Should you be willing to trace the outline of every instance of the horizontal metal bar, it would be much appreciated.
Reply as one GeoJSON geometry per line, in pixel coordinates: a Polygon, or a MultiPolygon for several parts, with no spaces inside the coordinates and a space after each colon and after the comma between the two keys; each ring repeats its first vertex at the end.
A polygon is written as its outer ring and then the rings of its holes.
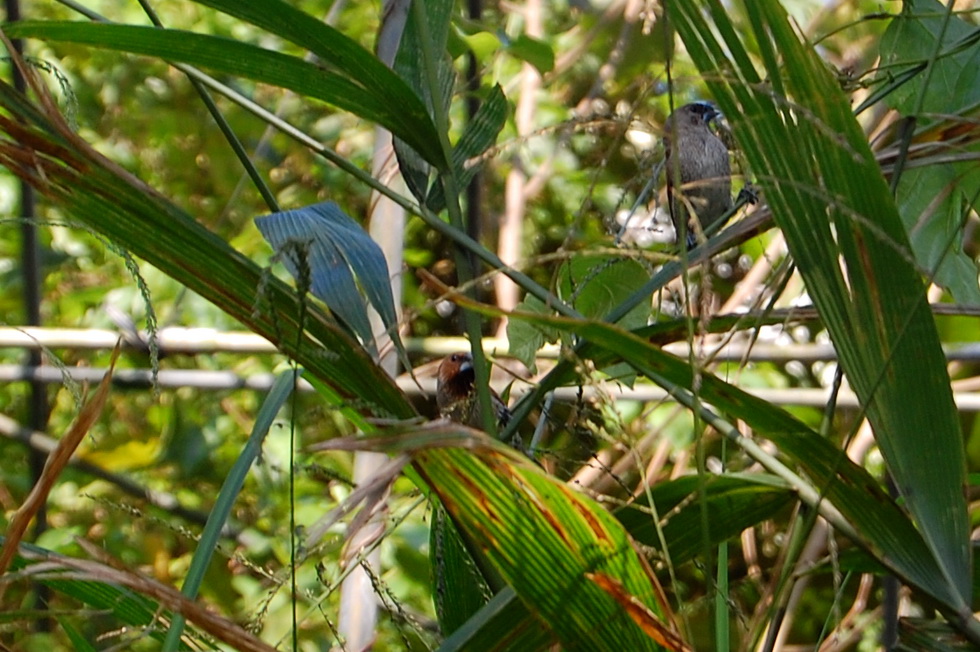
{"type": "MultiPolygon", "coordinates": [[[[262,337],[250,332],[228,332],[205,328],[167,327],[157,333],[158,346],[163,354],[245,353],[276,353],[275,347],[262,337]]],[[[98,350],[110,350],[122,336],[118,331],[94,329],[68,329],[25,327],[0,327],[0,348],[98,350]]],[[[744,341],[721,345],[708,341],[698,352],[717,362],[736,362],[740,361],[784,363],[794,361],[807,363],[837,360],[832,344],[780,344],[757,342],[750,347],[744,341]]],[[[439,338],[409,338],[405,340],[406,347],[411,355],[443,356],[455,351],[468,349],[468,340],[460,337],[439,338]]],[[[980,361],[980,343],[972,342],[944,347],[948,361],[980,361]]],[[[502,338],[483,338],[484,348],[489,355],[507,356],[508,342],[502,338]]],[[[684,341],[665,345],[664,350],[686,358],[689,346],[684,341]]],[[[538,353],[541,359],[555,359],[558,355],[558,347],[546,347],[538,353]]],[[[145,342],[123,341],[128,348],[145,349],[145,342]]]]}
{"type": "MultiPolygon", "coordinates": [[[[197,370],[163,370],[158,373],[158,385],[162,388],[186,387],[207,390],[232,390],[245,389],[266,392],[273,384],[274,374],[259,374],[241,376],[232,372],[197,370]]],[[[555,392],[557,400],[577,401],[580,395],[587,399],[604,396],[619,400],[631,400],[645,402],[673,400],[665,391],[654,385],[638,383],[631,388],[610,382],[595,386],[575,387],[560,388],[555,392]]],[[[64,370],[51,366],[0,365],[0,382],[36,381],[62,384],[65,372],[75,382],[98,383],[107,371],[103,368],[72,367],[64,370]]],[[[824,407],[831,395],[828,389],[812,388],[768,389],[744,388],[747,392],[773,404],[824,407]]],[[[145,389],[152,386],[152,372],[148,369],[122,369],[115,372],[112,383],[117,387],[145,389]]],[[[433,396],[435,391],[435,378],[418,378],[421,388],[408,376],[400,376],[397,381],[400,387],[407,395],[415,397],[433,396]]],[[[980,392],[955,392],[954,398],[959,409],[965,411],[980,411],[980,392]]],[[[858,408],[858,398],[850,391],[842,390],[837,402],[839,408],[858,408]]],[[[526,385],[516,382],[510,393],[515,398],[528,389],[526,385]]],[[[300,391],[312,391],[312,386],[300,379],[300,391]]]]}

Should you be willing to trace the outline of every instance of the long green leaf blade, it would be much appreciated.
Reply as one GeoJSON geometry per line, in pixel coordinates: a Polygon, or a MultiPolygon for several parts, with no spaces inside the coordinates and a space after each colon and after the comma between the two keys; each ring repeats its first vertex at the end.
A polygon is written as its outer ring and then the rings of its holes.
{"type": "MultiPolygon", "coordinates": [[[[182,587],[182,595],[192,600],[196,598],[208,567],[219,542],[221,533],[229,518],[249,470],[261,453],[262,444],[278,413],[295,388],[299,371],[289,370],[278,375],[256,417],[255,423],[244,448],[226,477],[200,538],[182,587]]],[[[175,615],[162,649],[172,651],[177,649],[184,626],[183,616],[175,615]]]]}
{"type": "Polygon", "coordinates": [[[415,138],[404,138],[403,130],[387,128],[417,148],[420,143],[424,146],[416,150],[438,169],[444,169],[447,165],[438,146],[438,138],[431,118],[420,98],[390,69],[351,38],[312,16],[281,0],[195,0],[201,4],[214,8],[265,29],[307,49],[357,83],[376,100],[389,106],[407,127],[415,130],[415,138]]]}
{"type": "MultiPolygon", "coordinates": [[[[660,518],[665,520],[662,527],[670,562],[676,565],[689,561],[702,552],[706,540],[712,545],[718,545],[765,520],[773,517],[796,500],[796,495],[785,483],[771,476],[730,474],[709,477],[705,481],[691,474],[650,488],[650,498],[660,518]],[[701,500],[708,512],[709,533],[702,533],[701,500]]],[[[635,539],[648,546],[660,548],[657,525],[646,496],[640,496],[635,503],[616,511],[616,516],[635,539]]]]}
{"type": "MultiPolygon", "coordinates": [[[[786,98],[751,82],[757,73],[741,57],[747,48],[732,30],[720,44],[713,27],[694,3],[673,4],[677,28],[725,112],[734,123],[737,138],[760,184],[834,343],[847,376],[868,411],[879,444],[896,483],[941,573],[929,581],[936,595],[963,618],[969,618],[971,553],[965,497],[965,464],[961,434],[936,327],[926,302],[924,288],[892,197],[845,96],[811,46],[802,43],[778,2],[746,2],[756,40],[772,41],[782,59],[767,59],[769,78],[782,80],[774,88],[785,88],[786,98]]],[[[725,12],[720,2],[707,2],[715,14],[725,12]]]]}
{"type": "Polygon", "coordinates": [[[458,426],[441,424],[394,434],[331,442],[327,447],[407,452],[412,456],[413,466],[427,487],[436,495],[461,532],[482,547],[481,551],[534,615],[549,627],[565,648],[579,650],[675,650],[687,648],[678,636],[659,584],[627,533],[615,518],[596,502],[550,476],[511,449],[479,432],[458,426]]]}
{"type": "Polygon", "coordinates": [[[435,144],[434,128],[426,115],[417,115],[421,103],[394,75],[402,90],[401,104],[395,104],[390,97],[379,96],[376,88],[368,89],[351,77],[333,72],[302,59],[226,38],[184,31],[141,26],[77,22],[45,22],[23,21],[4,27],[11,37],[30,37],[59,42],[82,44],[198,66],[213,71],[289,89],[307,97],[318,99],[363,118],[382,125],[407,142],[428,160],[437,165],[441,162],[441,154],[435,144]]]}
{"type": "Polygon", "coordinates": [[[297,293],[267,273],[168,200],[94,151],[60,122],[53,122],[8,85],[0,82],[0,104],[17,119],[0,116],[0,130],[10,138],[0,142],[0,164],[36,187],[39,193],[66,210],[68,217],[98,232],[206,298],[297,360],[307,371],[328,383],[339,395],[365,412],[396,418],[410,418],[417,413],[397,386],[367,355],[357,343],[314,306],[304,305],[297,293]]]}
{"type": "MultiPolygon", "coordinates": [[[[811,480],[856,528],[861,540],[857,542],[876,550],[893,571],[938,599],[952,605],[958,601],[921,534],[866,470],[854,464],[843,452],[788,413],[704,371],[696,374],[685,361],[667,353],[636,335],[604,322],[588,322],[534,313],[511,313],[509,317],[562,329],[577,334],[593,347],[603,348],[615,354],[616,359],[627,361],[641,374],[671,392],[681,388],[692,393],[696,384],[701,402],[708,404],[731,421],[743,420],[759,435],[770,439],[808,474],[811,480]]],[[[557,386],[556,380],[563,377],[561,362],[554,373],[542,380],[533,394],[543,394],[557,386]]],[[[597,355],[598,351],[584,347],[579,351],[597,355]]],[[[610,360],[603,354],[600,359],[610,360]]]]}

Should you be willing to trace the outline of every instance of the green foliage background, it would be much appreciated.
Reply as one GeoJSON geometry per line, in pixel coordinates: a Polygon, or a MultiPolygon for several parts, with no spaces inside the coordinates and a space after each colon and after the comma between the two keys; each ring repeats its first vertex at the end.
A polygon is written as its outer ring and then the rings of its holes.
{"type": "MultiPolygon", "coordinates": [[[[661,14],[627,24],[622,14],[549,3],[544,39],[526,40],[520,16],[493,4],[476,23],[453,12],[449,49],[461,74],[466,44],[478,53],[482,93],[498,83],[512,103],[525,60],[545,73],[531,136],[518,136],[511,115],[484,165],[482,243],[493,251],[506,176],[514,167],[547,171],[527,207],[523,250],[529,282],[553,292],[581,317],[555,316],[533,297],[511,332],[511,348],[529,358],[546,339],[563,343],[565,356],[515,408],[518,417],[542,405],[546,389],[592,385],[609,376],[661,386],[686,407],[605,400],[576,405],[544,463],[557,477],[570,478],[590,457],[623,447],[649,462],[655,441],[670,441],[663,470],[616,519],[497,444],[448,430],[377,430],[363,416],[433,414],[389,383],[343,329],[280,282],[265,279],[276,319],[261,310],[252,263],[266,268],[274,255],[254,226],[254,217],[271,212],[184,74],[157,58],[125,55],[121,39],[95,47],[49,25],[21,26],[32,58],[55,65],[74,95],[55,94],[81,139],[161,195],[127,182],[75,142],[64,148],[92,165],[84,176],[51,166],[51,191],[41,206],[45,324],[114,329],[109,305],[145,325],[151,304],[157,325],[257,330],[304,366],[320,392],[277,397],[247,391],[117,390],[80,452],[83,459],[175,496],[187,509],[210,512],[250,442],[263,442],[229,514],[237,536],[222,539],[202,578],[200,598],[271,646],[290,641],[294,609],[302,616],[295,636],[301,649],[327,649],[334,641],[345,527],[338,522],[296,572],[297,597],[290,599],[290,519],[307,528],[351,494],[351,448],[405,453],[412,462],[392,486],[376,591],[387,609],[379,625],[378,649],[533,648],[554,640],[566,647],[639,649],[650,642],[622,604],[591,584],[567,599],[568,582],[603,569],[660,620],[676,611],[684,638],[697,650],[756,643],[777,616],[759,605],[787,599],[780,579],[794,568],[793,542],[814,527],[804,503],[831,520],[843,552],[819,564],[793,620],[789,641],[819,642],[857,593],[857,575],[886,569],[914,588],[913,600],[942,616],[961,635],[972,636],[969,529],[977,518],[960,491],[977,464],[980,436],[974,414],[954,411],[938,344],[976,341],[976,318],[927,315],[919,277],[936,278],[946,303],[976,304],[976,134],[949,147],[963,158],[946,168],[942,149],[915,151],[893,204],[880,177],[851,196],[845,184],[858,161],[877,169],[864,142],[889,107],[918,116],[922,134],[950,113],[975,117],[977,15],[964,12],[946,32],[941,5],[909,1],[906,19],[873,20],[878,4],[827,5],[802,2],[741,5],[729,15],[715,1],[668,9],[682,40],[675,40],[661,14]],[[716,368],[663,353],[662,344],[786,321],[781,315],[742,323],[667,318],[649,326],[639,304],[681,272],[663,249],[618,252],[636,258],[583,281],[582,271],[609,259],[615,213],[638,196],[658,155],[636,144],[677,105],[704,96],[719,100],[823,319],[806,321],[808,340],[828,331],[867,412],[794,409],[792,415],[733,387],[818,387],[824,370],[769,363],[716,368]],[[486,541],[485,558],[509,585],[461,631],[437,633],[429,534],[433,514],[420,494],[436,495],[468,541],[486,541]],[[851,465],[840,452],[866,415],[870,418],[902,500],[887,498],[881,461],[851,465]],[[752,577],[736,535],[753,526],[762,551],[763,579],[752,577]],[[922,28],[944,46],[905,53],[902,30],[922,28]],[[829,65],[808,58],[781,11],[788,10],[829,65]],[[639,559],[653,560],[670,607],[658,606],[639,559]],[[555,518],[568,529],[560,543],[525,534],[555,518]],[[923,201],[954,188],[927,227],[919,227],[923,201]],[[855,123],[846,100],[868,95],[879,101],[855,123]],[[775,445],[775,455],[736,434],[736,420],[775,445]],[[908,70],[954,83],[926,92],[922,75],[900,84],[908,70]],[[176,234],[130,228],[128,214],[145,224],[178,225],[176,234]],[[118,248],[139,252],[140,289],[118,248]],[[612,51],[625,45],[620,62],[592,95],[612,51]],[[835,285],[831,277],[840,256],[853,275],[835,285]],[[731,473],[709,473],[707,460],[720,460],[731,473]],[[677,518],[660,529],[657,515],[673,510],[677,518]],[[607,614],[599,625],[581,619],[591,611],[607,614]],[[317,356],[317,340],[342,357],[317,356]],[[279,414],[268,433],[255,422],[279,414]],[[597,538],[612,546],[593,559],[597,538]]],[[[126,567],[180,588],[192,565],[201,526],[126,497],[111,484],[70,469],[50,499],[50,529],[32,543],[75,559],[88,557],[75,537],[91,540],[126,567]]],[[[369,213],[370,186],[219,95],[216,105],[245,147],[279,207],[289,210],[331,199],[358,220],[369,213]]],[[[219,79],[333,150],[354,168],[369,170],[374,125],[354,114],[217,66],[219,79]]],[[[457,335],[466,331],[459,310],[445,318],[412,271],[421,267],[455,284],[454,234],[418,209],[407,225],[403,306],[409,336],[457,335]]],[[[99,604],[71,584],[56,591],[53,606],[67,610],[52,633],[29,633],[37,614],[14,612],[0,627],[15,646],[39,648],[94,642],[127,621],[115,601],[90,618],[78,606],[99,604]]],[[[174,0],[153,4],[165,27],[233,39],[299,58],[306,51],[294,41],[199,3],[174,0]]],[[[16,206],[5,205],[0,242],[0,320],[21,323],[16,206]]],[[[225,354],[164,357],[159,366],[265,373],[285,370],[285,356],[225,354]]],[[[24,448],[3,439],[1,504],[8,519],[31,488],[24,448]]],[[[334,28],[370,51],[379,27],[378,6],[349,2],[335,17],[334,28]]],[[[79,392],[53,385],[49,433],[63,433],[80,407],[79,392]]],[[[761,258],[777,232],[771,230],[716,259],[715,263],[761,258]]],[[[148,24],[139,7],[93,2],[87,6],[119,23],[148,24]]],[[[797,275],[781,293],[776,272],[759,292],[786,307],[803,292],[797,275]]],[[[80,20],[57,2],[37,2],[27,10],[31,21],[80,20]]],[[[11,383],[0,394],[0,413],[19,416],[28,409],[25,389],[11,383]]],[[[105,366],[109,352],[51,351],[65,365],[105,366]]],[[[617,505],[639,473],[631,467],[598,495],[617,505]]],[[[157,649],[163,627],[119,639],[134,649],[157,649]]],[[[466,122],[459,84],[447,134],[456,143],[466,122]]],[[[28,607],[31,585],[19,580],[9,586],[4,604],[28,607]]],[[[490,307],[472,306],[489,335],[500,315],[490,307]]],[[[63,143],[59,130],[39,121],[31,136],[63,143]]],[[[320,20],[329,9],[320,2],[289,4],[320,20]]],[[[885,148],[902,140],[889,131],[875,151],[894,172],[885,148]]],[[[881,624],[869,608],[863,639],[870,645],[881,624]]],[[[146,368],[149,356],[129,351],[120,366],[146,368]]],[[[16,177],[2,170],[3,196],[14,197],[16,177]]],[[[197,646],[211,644],[193,622],[188,634],[197,646]]],[[[0,350],[0,363],[20,363],[20,351],[0,350]]],[[[737,278],[712,281],[723,299],[737,278]]],[[[952,370],[962,380],[977,375],[968,364],[952,370]]],[[[344,61],[325,59],[329,70],[347,71],[344,61]]]]}

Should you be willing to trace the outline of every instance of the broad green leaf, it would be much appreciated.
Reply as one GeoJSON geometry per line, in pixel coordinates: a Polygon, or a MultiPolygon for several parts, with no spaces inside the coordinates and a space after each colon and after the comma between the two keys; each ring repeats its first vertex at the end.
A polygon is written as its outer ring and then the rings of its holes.
{"type": "MultiPolygon", "coordinates": [[[[770,517],[790,504],[796,497],[781,482],[764,476],[741,477],[736,475],[710,477],[707,488],[712,527],[710,541],[717,544],[770,517]]],[[[517,649],[524,650],[541,649],[547,646],[548,640],[538,640],[543,629],[511,590],[505,590],[493,598],[489,604],[446,640],[440,650],[475,649],[517,649]]],[[[691,500],[682,510],[671,514],[664,528],[672,563],[679,564],[691,558],[702,550],[700,505],[691,500]]],[[[653,498],[662,519],[696,490],[698,478],[689,476],[652,487],[653,498]]],[[[660,547],[651,514],[645,508],[630,506],[617,511],[616,515],[634,538],[647,545],[660,547]]],[[[645,504],[646,497],[641,497],[639,502],[645,504]]]]}
{"type": "MultiPolygon", "coordinates": [[[[563,263],[559,272],[559,285],[560,295],[585,317],[596,319],[604,317],[623,303],[649,280],[649,271],[636,260],[615,256],[599,256],[579,255],[563,263]]],[[[630,331],[645,325],[650,311],[648,301],[636,305],[615,323],[630,331]]],[[[614,378],[628,386],[632,386],[635,380],[635,374],[628,364],[621,363],[600,369],[610,378],[614,378]]]]}
{"type": "Polygon", "coordinates": [[[893,649],[899,652],[968,652],[976,649],[975,643],[968,640],[948,625],[943,623],[923,618],[916,618],[906,617],[899,620],[899,639],[897,644],[893,649]]]}
{"type": "MultiPolygon", "coordinates": [[[[898,200],[903,222],[908,230],[917,261],[938,285],[948,289],[956,302],[965,305],[980,305],[980,287],[977,282],[978,270],[975,261],[963,251],[962,242],[968,204],[959,186],[971,172],[944,165],[935,165],[905,170],[898,186],[898,200]]],[[[980,181],[980,175],[975,167],[971,175],[980,181]]]]}
{"type": "MultiPolygon", "coordinates": [[[[265,29],[305,48],[361,85],[377,100],[386,104],[395,116],[404,120],[404,125],[409,131],[394,128],[382,122],[394,135],[402,138],[419,152],[423,158],[438,169],[445,169],[448,165],[442,154],[434,124],[421,99],[423,95],[417,94],[375,56],[367,51],[351,38],[283,0],[251,0],[247,3],[236,0],[195,0],[265,29]]],[[[445,41],[436,43],[436,52],[445,51],[445,41]]],[[[437,38],[439,30],[434,24],[432,28],[437,38]]],[[[451,3],[444,11],[447,15],[451,8],[451,3]]]]}
{"type": "Polygon", "coordinates": [[[696,476],[687,476],[661,483],[650,489],[650,500],[642,494],[636,502],[617,511],[615,515],[637,541],[658,549],[661,545],[656,526],[656,520],[650,509],[649,501],[655,506],[657,516],[664,521],[662,527],[664,539],[667,543],[670,562],[676,565],[691,559],[704,551],[704,540],[715,546],[738,535],[743,531],[773,517],[796,500],[796,494],[783,482],[771,476],[731,474],[707,477],[704,481],[696,476]],[[710,532],[703,534],[701,509],[706,506],[710,532]]]}
{"type": "Polygon", "coordinates": [[[491,600],[493,593],[486,578],[467,548],[454,524],[441,507],[436,506],[433,510],[430,532],[430,558],[433,571],[433,589],[436,612],[442,631],[447,634],[455,631],[491,600]]]}
{"type": "Polygon", "coordinates": [[[382,125],[407,142],[429,161],[439,165],[441,156],[431,123],[424,114],[419,115],[420,101],[406,89],[402,96],[403,104],[397,105],[374,88],[366,88],[355,79],[295,57],[226,38],[183,31],[140,26],[77,22],[19,22],[4,28],[11,37],[30,37],[53,41],[84,44],[102,48],[161,58],[168,61],[190,64],[225,74],[244,78],[292,90],[303,96],[321,100],[366,119],[382,125]]]}
{"type": "Polygon", "coordinates": [[[482,30],[476,30],[471,33],[465,32],[458,26],[454,25],[455,29],[450,33],[449,49],[455,58],[469,51],[479,61],[485,61],[503,46],[499,37],[490,31],[482,30]]]}
{"type": "MultiPolygon", "coordinates": [[[[733,423],[741,419],[759,435],[772,440],[783,454],[804,470],[811,482],[841,511],[862,538],[856,543],[873,549],[882,561],[901,577],[937,598],[955,603],[955,598],[925,540],[913,524],[866,471],[849,460],[843,452],[785,411],[721,380],[704,369],[697,373],[684,361],[664,352],[647,341],[605,322],[588,322],[546,315],[510,313],[509,317],[552,326],[575,334],[595,347],[600,347],[614,353],[616,358],[627,361],[641,374],[672,393],[697,391],[700,402],[709,405],[733,423]]],[[[563,361],[526,396],[527,404],[533,404],[558,386],[557,379],[568,376],[570,362],[563,361]]],[[[518,425],[522,414],[518,403],[512,421],[501,435],[505,440],[518,425]]],[[[577,355],[590,350],[582,346],[577,355]]]]}
{"type": "MultiPolygon", "coordinates": [[[[936,0],[905,0],[902,4],[902,11],[892,19],[881,39],[879,47],[883,70],[890,75],[896,76],[931,60],[936,53],[937,40],[942,39],[938,58],[931,62],[933,69],[928,90],[924,96],[923,112],[935,114],[954,114],[980,101],[980,48],[976,47],[980,39],[975,25],[970,24],[954,13],[947,22],[946,17],[947,7],[936,0]]],[[[903,86],[885,98],[888,105],[904,114],[912,114],[918,109],[917,102],[925,75],[924,69],[918,73],[920,77],[903,86]]]]}
{"type": "Polygon", "coordinates": [[[474,174],[480,169],[482,162],[478,157],[482,157],[494,145],[506,121],[508,113],[508,106],[506,98],[500,85],[496,84],[487,91],[476,113],[466,125],[462,135],[453,149],[453,163],[461,181],[460,185],[465,187],[474,174]]]}
{"type": "MultiPolygon", "coordinates": [[[[586,318],[595,319],[602,318],[632,295],[636,290],[644,285],[650,276],[646,268],[635,260],[616,256],[598,256],[580,255],[572,258],[562,265],[559,278],[561,296],[586,318]]],[[[646,325],[650,307],[641,304],[636,306],[615,322],[628,331],[646,325]]]]}
{"type": "Polygon", "coordinates": [[[505,43],[506,50],[516,57],[532,65],[543,75],[549,73],[554,69],[555,59],[554,51],[545,41],[530,37],[525,34],[522,34],[515,39],[505,43]]]}
{"type": "MultiPolygon", "coordinates": [[[[128,589],[105,583],[86,580],[45,578],[39,581],[54,591],[77,601],[92,608],[102,610],[116,618],[123,625],[140,629],[145,629],[152,638],[162,640],[164,634],[153,626],[157,620],[159,605],[145,597],[128,589]]],[[[19,548],[44,557],[58,558],[57,553],[28,543],[21,543],[19,548]]],[[[14,559],[11,566],[13,570],[21,569],[33,563],[18,555],[14,559]]],[[[0,543],[5,539],[0,535],[0,543]]]]}
{"type": "Polygon", "coordinates": [[[482,433],[458,426],[441,424],[391,435],[331,442],[327,447],[407,452],[412,457],[413,466],[432,493],[436,495],[461,532],[473,542],[534,615],[549,628],[565,648],[587,650],[639,650],[686,649],[677,634],[665,598],[654,575],[619,522],[600,505],[552,477],[509,448],[482,433]]]}
{"type": "Polygon", "coordinates": [[[443,641],[437,652],[454,652],[466,650],[500,651],[519,650],[527,652],[550,649],[556,642],[549,628],[539,621],[524,605],[512,588],[508,587],[498,593],[481,609],[443,641]]]}
{"type": "MultiPolygon", "coordinates": [[[[536,354],[545,343],[554,343],[560,335],[558,329],[540,326],[528,320],[516,319],[507,321],[507,334],[509,353],[522,362],[532,373],[536,373],[536,354]]],[[[548,314],[549,312],[543,301],[533,296],[528,295],[516,308],[519,313],[533,313],[548,314]]]]}
{"type": "MultiPolygon", "coordinates": [[[[416,12],[409,9],[406,25],[394,63],[394,70],[407,86],[423,99],[429,119],[435,121],[435,106],[440,106],[443,113],[448,115],[457,76],[452,61],[446,52],[446,48],[453,2],[449,0],[439,0],[425,3],[426,24],[422,30],[418,24],[416,12]],[[425,63],[425,54],[427,45],[436,58],[435,74],[440,95],[434,99],[425,63]]],[[[430,167],[411,143],[405,139],[395,138],[394,147],[400,169],[407,185],[420,204],[424,204],[429,193],[430,167]]]]}
{"type": "MultiPolygon", "coordinates": [[[[917,76],[884,98],[888,105],[905,115],[916,116],[920,125],[927,128],[942,116],[954,116],[976,105],[980,98],[980,50],[976,28],[955,15],[945,22],[945,6],[933,0],[911,0],[904,3],[902,13],[891,21],[879,44],[883,68],[888,75],[899,76],[908,71],[917,71],[917,76]],[[931,63],[931,69],[921,65],[932,60],[941,37],[940,57],[931,63]],[[929,89],[922,89],[928,73],[929,89]]],[[[922,268],[932,275],[936,283],[948,289],[958,303],[980,305],[977,263],[963,252],[964,207],[980,200],[980,177],[974,160],[958,163],[938,163],[908,170],[903,173],[897,192],[898,206],[917,260],[922,268]]],[[[956,145],[956,153],[962,153],[964,147],[956,145]]]]}
{"type": "Polygon", "coordinates": [[[499,458],[487,457],[481,460],[458,449],[420,452],[417,463],[461,528],[488,548],[484,552],[529,607],[551,626],[565,647],[572,649],[661,649],[650,636],[655,631],[667,642],[670,631],[663,622],[664,613],[653,576],[645,576],[644,565],[624,533],[601,507],[558,483],[531,466],[522,470],[499,458]],[[630,614],[629,606],[636,601],[646,616],[637,623],[630,614]]]}

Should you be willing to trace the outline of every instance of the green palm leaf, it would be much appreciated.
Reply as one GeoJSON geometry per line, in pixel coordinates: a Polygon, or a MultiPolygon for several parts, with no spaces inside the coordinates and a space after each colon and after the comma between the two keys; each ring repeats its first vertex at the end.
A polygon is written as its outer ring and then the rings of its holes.
{"type": "Polygon", "coordinates": [[[761,51],[767,82],[753,66],[742,37],[735,33],[720,2],[671,4],[677,29],[733,126],[738,139],[834,343],[848,379],[865,407],[891,474],[940,572],[930,584],[956,620],[975,628],[969,608],[971,556],[964,488],[966,480],[962,438],[937,331],[926,301],[925,289],[889,188],[852,113],[849,101],[811,46],[801,42],[778,2],[746,3],[753,38],[761,51]],[[700,10],[706,6],[715,23],[700,10]]]}

